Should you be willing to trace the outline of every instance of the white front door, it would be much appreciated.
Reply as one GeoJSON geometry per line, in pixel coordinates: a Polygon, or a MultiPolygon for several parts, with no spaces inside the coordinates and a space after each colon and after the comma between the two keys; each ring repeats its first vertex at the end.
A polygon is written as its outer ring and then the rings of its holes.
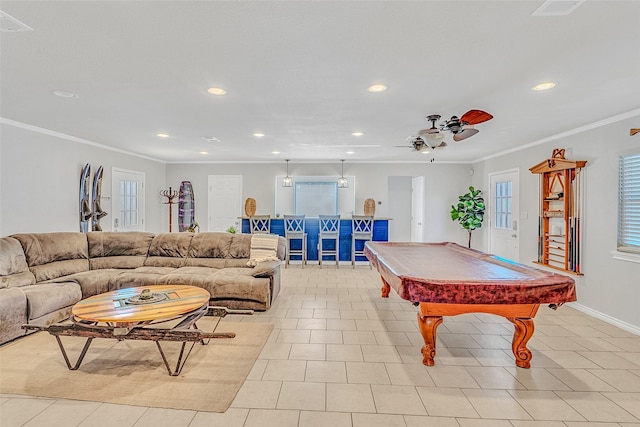
{"type": "Polygon", "coordinates": [[[236,232],[241,233],[241,223],[239,218],[242,214],[242,175],[208,175],[208,231],[225,231],[231,226],[235,227],[236,232]]]}
{"type": "Polygon", "coordinates": [[[141,172],[112,168],[112,208],[113,212],[111,218],[113,230],[121,232],[128,231],[144,231],[144,188],[145,174],[141,172]]]}
{"type": "Polygon", "coordinates": [[[489,253],[518,262],[519,256],[519,170],[516,169],[490,174],[490,193],[488,202],[489,210],[488,214],[490,226],[489,241],[489,253]]]}
{"type": "Polygon", "coordinates": [[[411,201],[411,242],[423,242],[424,240],[423,228],[424,218],[424,176],[420,176],[412,178],[411,201]]]}

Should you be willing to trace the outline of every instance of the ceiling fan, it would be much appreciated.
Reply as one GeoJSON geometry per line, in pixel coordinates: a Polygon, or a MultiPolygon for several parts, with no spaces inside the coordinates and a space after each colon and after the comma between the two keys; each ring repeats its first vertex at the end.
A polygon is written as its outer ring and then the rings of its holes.
{"type": "Polygon", "coordinates": [[[437,128],[436,123],[441,117],[439,114],[428,115],[426,120],[431,121],[431,127],[418,131],[418,136],[425,137],[431,140],[444,137],[442,132],[447,131],[452,133],[454,142],[459,142],[472,136],[480,132],[474,126],[492,119],[493,115],[481,110],[473,109],[466,112],[460,117],[454,115],[449,119],[443,122],[437,128]]]}

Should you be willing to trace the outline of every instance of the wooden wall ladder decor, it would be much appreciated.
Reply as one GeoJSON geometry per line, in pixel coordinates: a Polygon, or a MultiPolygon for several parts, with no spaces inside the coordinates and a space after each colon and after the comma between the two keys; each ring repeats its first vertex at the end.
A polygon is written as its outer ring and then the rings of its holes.
{"type": "Polygon", "coordinates": [[[567,272],[581,275],[581,226],[580,222],[581,208],[581,187],[580,172],[586,165],[587,161],[572,161],[564,158],[565,149],[554,149],[552,157],[537,164],[529,169],[532,173],[540,175],[539,206],[538,257],[536,263],[567,272]]]}

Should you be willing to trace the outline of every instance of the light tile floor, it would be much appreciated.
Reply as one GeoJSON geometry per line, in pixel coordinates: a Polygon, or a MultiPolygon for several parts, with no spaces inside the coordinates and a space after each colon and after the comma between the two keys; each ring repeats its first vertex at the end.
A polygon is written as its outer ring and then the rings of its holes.
{"type": "Polygon", "coordinates": [[[470,314],[447,318],[438,330],[436,366],[426,368],[421,362],[422,339],[417,326],[415,307],[392,294],[389,299],[380,299],[380,280],[376,271],[368,268],[293,266],[282,270],[282,291],[274,306],[267,312],[244,317],[230,316],[224,320],[273,323],[275,328],[259,358],[229,410],[224,414],[7,395],[0,395],[0,427],[27,426],[171,426],[280,427],[289,426],[374,427],[378,426],[427,427],[566,427],[640,426],[640,337],[588,316],[567,306],[554,311],[542,306],[535,320],[536,331],[529,344],[534,356],[530,370],[515,367],[511,351],[512,325],[504,319],[492,315],[470,314]]]}

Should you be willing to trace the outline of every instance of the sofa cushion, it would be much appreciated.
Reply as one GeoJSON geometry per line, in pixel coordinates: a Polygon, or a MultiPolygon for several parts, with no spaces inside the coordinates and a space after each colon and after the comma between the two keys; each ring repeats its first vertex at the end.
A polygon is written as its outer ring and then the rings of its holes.
{"type": "Polygon", "coordinates": [[[27,302],[26,297],[22,289],[13,288],[7,289],[0,289],[0,344],[13,339],[19,336],[24,335],[25,331],[21,329],[22,324],[27,324],[27,302]]]}
{"type": "Polygon", "coordinates": [[[226,299],[256,301],[263,303],[269,303],[271,299],[270,282],[269,278],[256,278],[250,275],[251,269],[240,269],[222,269],[207,277],[206,281],[202,282],[202,287],[210,293],[212,299],[226,299]]]}
{"type": "Polygon", "coordinates": [[[130,270],[121,270],[114,276],[110,278],[109,288],[113,290],[124,288],[136,287],[163,284],[163,283],[159,281],[159,278],[176,270],[174,267],[155,267],[145,266],[130,270]]]}
{"type": "Polygon", "coordinates": [[[56,283],[38,284],[22,288],[27,298],[28,316],[29,320],[35,319],[69,306],[71,306],[82,299],[82,295],[80,287],[77,283],[66,282],[62,283],[56,283]]]}
{"type": "Polygon", "coordinates": [[[24,252],[19,241],[10,237],[0,238],[0,288],[15,287],[25,286],[35,284],[35,276],[29,271],[24,252]]]}
{"type": "Polygon", "coordinates": [[[90,267],[92,270],[99,269],[112,268],[131,269],[143,266],[154,234],[146,232],[91,232],[87,234],[90,267]]]}
{"type": "Polygon", "coordinates": [[[227,258],[234,257],[239,252],[237,248],[234,247],[234,254],[231,253],[231,248],[234,234],[223,232],[205,232],[194,234],[188,252],[188,258],[227,258]]]}
{"type": "Polygon", "coordinates": [[[219,269],[197,266],[188,266],[176,269],[170,273],[162,276],[158,280],[158,284],[177,285],[188,285],[202,287],[207,281],[210,276],[219,270],[219,269]]]}
{"type": "Polygon", "coordinates": [[[36,233],[11,235],[20,242],[26,256],[26,260],[30,270],[35,276],[37,282],[48,280],[71,274],[89,270],[87,239],[86,234],[71,232],[60,232],[56,233],[36,233]]]}
{"type": "Polygon", "coordinates": [[[226,258],[241,259],[248,259],[250,256],[251,241],[253,235],[249,234],[235,234],[228,233],[231,237],[231,241],[229,249],[229,256],[226,258]]]}
{"type": "Polygon", "coordinates": [[[80,286],[82,294],[82,299],[112,290],[110,287],[111,285],[111,279],[118,275],[123,270],[117,269],[101,269],[99,270],[92,270],[78,273],[42,282],[40,283],[52,283],[71,282],[76,283],[80,286]]]}
{"type": "Polygon", "coordinates": [[[184,265],[194,233],[164,233],[153,236],[148,254],[143,266],[162,267],[172,267],[176,268],[184,265]]]}

